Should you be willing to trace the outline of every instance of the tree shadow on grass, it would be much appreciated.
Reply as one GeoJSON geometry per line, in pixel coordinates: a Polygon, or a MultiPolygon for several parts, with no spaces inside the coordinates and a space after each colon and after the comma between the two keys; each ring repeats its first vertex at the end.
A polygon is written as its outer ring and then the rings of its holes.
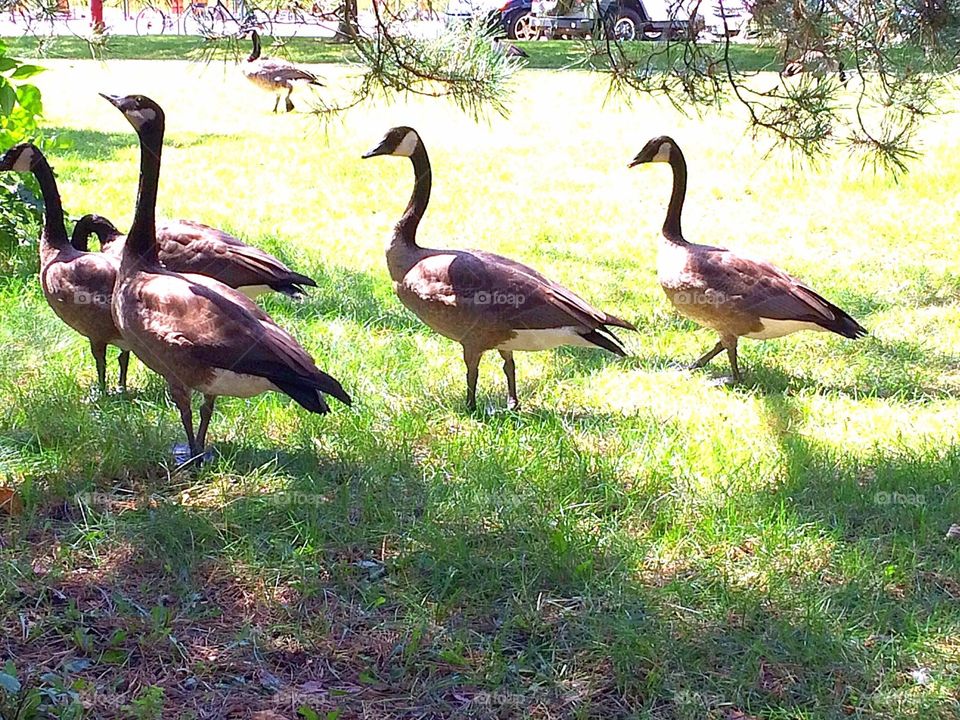
{"type": "MultiPolygon", "coordinates": [[[[114,160],[120,152],[139,148],[139,142],[131,127],[131,132],[109,132],[97,130],[60,127],[52,127],[47,130],[49,134],[53,135],[65,142],[63,149],[58,149],[55,155],[83,162],[114,160]]],[[[207,134],[178,134],[166,139],[165,143],[166,147],[188,148],[205,144],[212,138],[229,136],[225,134],[207,134]]]]}
{"type": "MultiPolygon", "coordinates": [[[[673,493],[671,472],[626,479],[611,453],[591,453],[560,432],[561,450],[543,448],[523,454],[538,482],[529,484],[514,458],[479,455],[461,447],[465,464],[452,475],[385,441],[359,461],[320,463],[311,449],[292,449],[263,488],[251,471],[277,454],[246,445],[229,448],[225,477],[247,477],[218,502],[188,502],[154,490],[142,506],[97,517],[96,507],[82,522],[85,534],[103,527],[127,554],[79,574],[74,566],[29,579],[31,587],[11,608],[10,621],[28,606],[38,631],[26,642],[18,631],[7,634],[4,650],[43,667],[86,656],[95,662],[75,673],[100,683],[96,703],[129,702],[141,686],[118,681],[131,677],[166,688],[168,706],[213,712],[228,696],[248,709],[279,709],[294,696],[317,710],[375,713],[377,717],[451,716],[521,718],[536,710],[556,716],[699,718],[732,711],[764,717],[784,711],[839,716],[894,702],[880,693],[890,674],[912,662],[918,617],[929,617],[934,594],[909,591],[930,581],[927,567],[899,566],[894,578],[886,569],[909,551],[938,552],[930,531],[960,509],[956,501],[927,503],[928,518],[897,538],[904,521],[899,509],[867,500],[853,475],[836,478],[837,456],[791,432],[799,420],[788,400],[768,399],[769,416],[786,455],[786,480],[771,491],[729,500],[746,504],[757,523],[789,522],[789,533],[836,535],[835,555],[869,549],[875,560],[854,573],[826,557],[825,574],[781,569],[778,557],[754,576],[743,560],[790,548],[759,549],[745,525],[743,543],[690,523],[685,501],[673,493]],[[128,633],[115,648],[126,652],[122,666],[101,661],[118,628],[128,633]],[[658,553],[664,541],[678,533],[689,534],[688,552],[658,553]],[[75,627],[86,628],[95,649],[82,651],[72,638],[75,627]],[[907,593],[891,602],[890,580],[906,586],[907,593]],[[73,619],[59,620],[64,603],[73,603],[73,619]]],[[[936,460],[876,458],[876,482],[889,490],[935,492],[924,477],[952,478],[960,468],[960,451],[951,448],[936,460]]],[[[934,701],[914,717],[950,718],[934,701]]],[[[598,430],[613,418],[573,417],[573,421],[598,430]]],[[[27,557],[53,546],[49,541],[22,545],[27,557]]],[[[680,436],[683,430],[660,422],[660,431],[680,436]]],[[[545,412],[537,420],[561,422],[545,412]]]]}

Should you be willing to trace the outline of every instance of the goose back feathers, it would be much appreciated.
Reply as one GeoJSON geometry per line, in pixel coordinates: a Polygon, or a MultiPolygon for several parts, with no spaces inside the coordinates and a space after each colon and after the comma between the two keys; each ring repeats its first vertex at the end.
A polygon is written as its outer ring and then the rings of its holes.
{"type": "MultiPolygon", "coordinates": [[[[253,298],[270,290],[293,296],[302,295],[304,286],[315,287],[317,283],[307,276],[294,272],[277,258],[222,231],[197,222],[186,220],[160,221],[156,227],[159,261],[167,268],[175,272],[201,274],[215,279],[253,298]]],[[[108,219],[98,215],[88,215],[81,218],[74,227],[71,243],[76,249],[88,248],[88,236],[92,233],[97,235],[103,251],[119,255],[122,249],[124,237],[108,219]]]]}

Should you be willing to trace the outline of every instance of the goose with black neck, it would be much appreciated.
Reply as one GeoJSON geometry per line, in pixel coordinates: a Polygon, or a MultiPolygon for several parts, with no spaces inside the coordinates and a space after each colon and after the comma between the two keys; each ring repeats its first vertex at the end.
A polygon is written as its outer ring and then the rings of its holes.
{"type": "Polygon", "coordinates": [[[692,368],[701,368],[722,351],[727,351],[734,383],[741,382],[737,351],[739,337],[763,340],[778,338],[802,330],[829,331],[854,340],[867,334],[866,330],[847,313],[790,275],[764,260],[751,258],[723,248],[687,242],[680,227],[687,185],[687,165],[680,147],[671,137],[659,136],[647,142],[627,167],[650,163],[667,163],[672,168],[673,184],[657,256],[658,279],[668,298],[680,314],[701,325],[715,330],[720,336],[719,342],[692,364],[692,368]]]}
{"type": "Polygon", "coordinates": [[[163,267],[158,260],[155,219],[165,115],[159,105],[141,94],[123,97],[103,96],[124,114],[139,136],[141,151],[140,178],[134,218],[122,252],[112,310],[119,332],[142,361],[166,380],[186,433],[188,458],[203,459],[207,431],[217,397],[223,395],[246,398],[268,391],[282,392],[309,411],[320,414],[328,412],[327,394],[348,405],[352,400],[337,380],[320,370],[307,352],[284,330],[245,295],[216,280],[197,274],[180,274],[163,267]],[[204,396],[198,429],[194,434],[191,398],[193,390],[204,396]]]}
{"type": "Polygon", "coordinates": [[[415,184],[408,204],[394,230],[386,255],[388,269],[400,301],[434,331],[461,344],[467,372],[467,404],[470,411],[476,409],[476,388],[481,355],[493,349],[501,355],[508,388],[508,408],[519,408],[513,352],[518,351],[542,351],[565,345],[604,349],[622,357],[627,354],[609,326],[636,330],[632,324],[595,308],[569,290],[519,262],[484,251],[423,248],[417,242],[416,232],[430,200],[432,172],[426,149],[418,133],[410,127],[396,127],[388,131],[380,143],[362,156],[366,158],[383,155],[408,157],[413,165],[415,184]]]}
{"type": "Polygon", "coordinates": [[[40,281],[44,297],[57,316],[73,329],[88,339],[95,360],[100,391],[106,393],[106,354],[108,344],[120,348],[119,363],[120,372],[119,383],[121,392],[125,392],[129,357],[129,350],[114,322],[111,312],[111,301],[119,264],[117,259],[97,253],[81,252],[72,247],[66,232],[62,203],[52,168],[39,148],[29,143],[22,143],[8,150],[0,159],[0,171],[30,172],[36,176],[44,202],[44,220],[39,242],[40,268],[40,281]]]}

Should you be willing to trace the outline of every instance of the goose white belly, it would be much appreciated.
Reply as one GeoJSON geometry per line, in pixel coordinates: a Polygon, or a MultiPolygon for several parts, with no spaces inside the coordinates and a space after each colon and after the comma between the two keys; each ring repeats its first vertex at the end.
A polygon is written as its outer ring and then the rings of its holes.
{"type": "Polygon", "coordinates": [[[761,318],[761,330],[744,335],[747,338],[763,340],[779,338],[800,331],[826,331],[826,329],[814,323],[810,322],[794,320],[779,320],[775,319],[761,318]]]}
{"type": "Polygon", "coordinates": [[[498,350],[537,351],[547,350],[566,345],[586,347],[596,347],[593,343],[586,339],[577,331],[581,329],[575,326],[565,326],[565,327],[542,329],[527,329],[513,330],[516,336],[494,347],[498,350]]]}
{"type": "Polygon", "coordinates": [[[229,370],[217,368],[211,370],[211,378],[204,383],[196,385],[194,389],[207,395],[228,396],[246,398],[260,394],[267,391],[278,390],[270,381],[265,378],[253,375],[238,373],[229,370]]]}

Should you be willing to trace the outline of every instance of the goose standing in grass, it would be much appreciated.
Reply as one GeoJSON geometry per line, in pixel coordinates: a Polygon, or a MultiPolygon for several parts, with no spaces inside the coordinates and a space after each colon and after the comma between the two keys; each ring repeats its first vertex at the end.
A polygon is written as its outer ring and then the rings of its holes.
{"type": "Polygon", "coordinates": [[[260,37],[256,30],[251,30],[250,35],[253,45],[252,52],[243,65],[242,70],[245,76],[257,86],[276,95],[276,99],[273,112],[277,113],[281,96],[285,94],[285,106],[287,113],[294,109],[291,96],[294,85],[301,83],[323,87],[323,83],[312,73],[281,59],[261,57],[261,44],[260,37]]]}
{"type": "MultiPolygon", "coordinates": [[[[316,287],[316,282],[307,276],[294,272],[274,256],[246,244],[229,234],[203,224],[188,220],[160,221],[156,227],[159,260],[166,268],[179,273],[195,273],[214,278],[252,298],[272,290],[293,297],[302,295],[304,286],[316,287]]],[[[99,239],[101,251],[120,257],[124,243],[124,237],[108,218],[88,213],[74,225],[71,243],[78,250],[87,250],[89,234],[94,233],[99,239]]]]}
{"type": "Polygon", "coordinates": [[[53,172],[43,153],[31,143],[22,143],[8,150],[0,159],[0,171],[32,172],[38,181],[44,202],[44,223],[39,242],[40,266],[40,282],[44,296],[52,309],[66,324],[88,339],[95,361],[101,394],[106,392],[106,350],[108,345],[119,347],[120,389],[125,392],[130,350],[122,339],[111,315],[111,300],[119,265],[117,258],[97,253],[80,252],[72,247],[66,232],[62,203],[53,172]]]}
{"type": "Polygon", "coordinates": [[[683,154],[673,139],[663,136],[651,139],[627,166],[656,162],[669,163],[673,172],[673,187],[658,253],[658,278],[667,297],[681,314],[699,324],[717,330],[721,340],[692,365],[699,369],[726,348],[735,383],[741,379],[737,358],[738,338],[743,337],[762,340],[778,338],[801,330],[830,331],[851,339],[866,335],[867,331],[848,314],[794,278],[767,262],[737,254],[727,249],[690,243],[682,236],[681,215],[687,185],[687,168],[683,154]]]}
{"type": "Polygon", "coordinates": [[[125,115],[138,134],[141,148],[141,166],[135,216],[122,252],[111,312],[121,335],[140,359],[167,381],[173,399],[179,410],[192,458],[203,454],[206,433],[217,395],[249,397],[268,391],[282,391],[310,412],[328,413],[326,393],[349,405],[351,400],[338,381],[318,369],[310,355],[286,332],[245,295],[220,282],[201,275],[174,273],[159,263],[155,224],[155,213],[164,129],[164,112],[154,101],[139,95],[120,97],[103,95],[125,115]],[[191,406],[191,390],[204,394],[198,430],[194,435],[191,406]]]}
{"type": "Polygon", "coordinates": [[[401,302],[433,330],[462,344],[467,373],[467,405],[472,411],[476,406],[476,388],[480,358],[485,351],[497,350],[501,356],[508,386],[508,407],[518,408],[513,351],[541,351],[564,345],[602,348],[621,356],[627,355],[608,325],[636,330],[630,323],[596,309],[570,291],[524,265],[501,256],[477,250],[428,249],[418,246],[415,233],[429,202],[432,174],[426,148],[416,131],[406,126],[391,128],[379,144],[362,156],[366,158],[387,154],[411,159],[416,180],[409,204],[395,228],[386,254],[388,268],[401,302]]]}

